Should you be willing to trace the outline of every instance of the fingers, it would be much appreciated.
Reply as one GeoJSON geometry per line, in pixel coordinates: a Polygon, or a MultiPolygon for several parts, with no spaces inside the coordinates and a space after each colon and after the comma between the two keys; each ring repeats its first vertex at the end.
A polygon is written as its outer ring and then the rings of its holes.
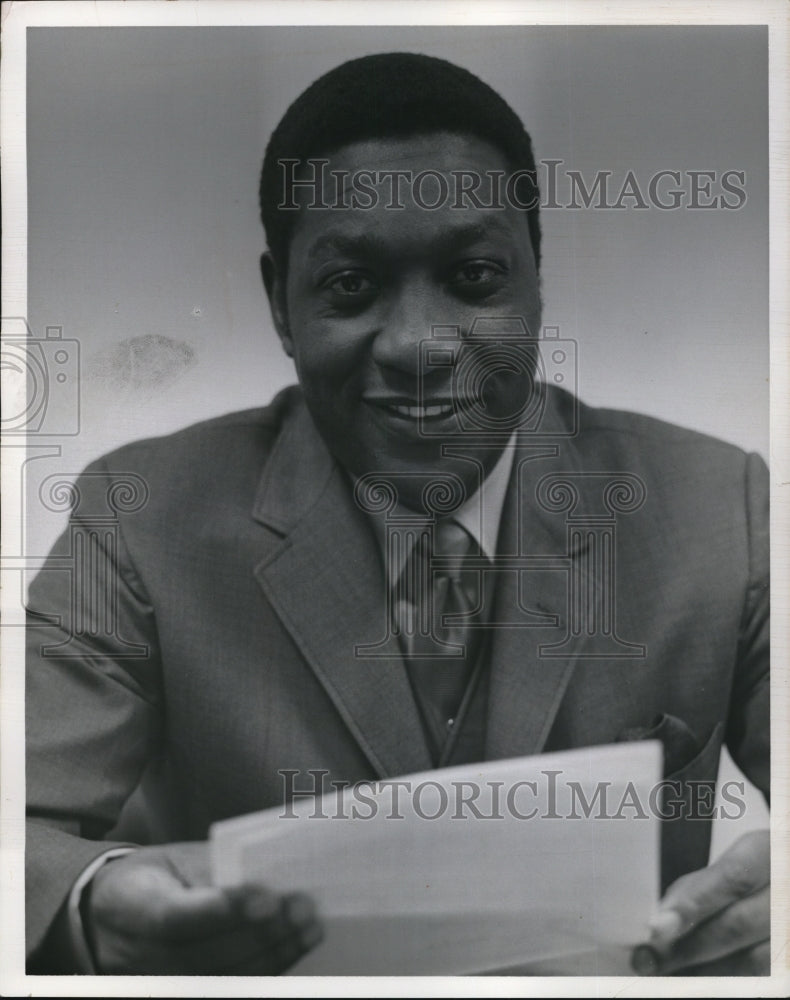
{"type": "Polygon", "coordinates": [[[768,886],[770,881],[770,847],[768,831],[756,831],[741,838],[715,862],[707,867],[678,879],[668,890],[661,903],[659,912],[650,924],[652,931],[650,944],[660,952],[671,946],[674,941],[735,901],[752,894],[768,886]]]}
{"type": "Polygon", "coordinates": [[[197,942],[190,942],[165,955],[166,963],[172,968],[173,962],[181,968],[192,968],[197,974],[276,975],[286,970],[323,938],[323,931],[311,899],[303,894],[293,894],[278,898],[262,887],[244,887],[241,901],[236,900],[241,924],[232,930],[197,942]]]}
{"type": "Polygon", "coordinates": [[[767,887],[758,892],[732,903],[684,937],[674,943],[664,962],[668,971],[720,959],[740,950],[766,941],[770,935],[770,892],[767,887]]]}
{"type": "Polygon", "coordinates": [[[736,901],[684,936],[675,941],[666,951],[660,952],[651,946],[652,955],[640,952],[635,961],[641,974],[668,975],[683,969],[719,961],[767,942],[770,934],[770,894],[767,888],[744,899],[736,901]]]}
{"type": "Polygon", "coordinates": [[[266,949],[261,949],[259,941],[249,955],[234,963],[227,963],[227,954],[222,970],[225,975],[277,975],[285,971],[323,940],[324,929],[315,913],[315,907],[309,898],[300,894],[285,897],[282,901],[278,928],[269,927],[266,932],[266,949]]]}
{"type": "Polygon", "coordinates": [[[771,974],[770,942],[766,941],[751,948],[734,953],[718,960],[682,971],[684,975],[697,976],[766,976],[771,974]]]}
{"type": "Polygon", "coordinates": [[[156,938],[136,939],[130,951],[128,939],[115,942],[117,958],[113,967],[102,966],[103,971],[131,971],[149,974],[242,975],[277,975],[284,971],[322,939],[323,931],[311,900],[301,894],[279,897],[260,887],[245,887],[232,893],[238,923],[231,928],[197,939],[185,940],[180,933],[173,939],[156,938]]]}
{"type": "Polygon", "coordinates": [[[151,912],[151,918],[143,936],[150,936],[171,944],[203,938],[237,926],[240,922],[240,917],[235,911],[231,901],[221,889],[210,887],[178,888],[171,892],[166,899],[157,900],[151,912]]]}
{"type": "Polygon", "coordinates": [[[636,948],[632,957],[632,966],[640,975],[667,975],[685,969],[716,966],[756,968],[764,961],[770,932],[770,868],[769,831],[756,831],[744,836],[710,866],[682,877],[671,886],[662,900],[659,911],[650,922],[651,934],[649,942],[636,948]]]}
{"type": "MultiPolygon", "coordinates": [[[[765,941],[753,947],[741,950],[714,961],[675,970],[675,974],[698,977],[709,976],[757,976],[770,975],[771,958],[769,941],[765,941]]],[[[645,945],[635,949],[633,965],[635,971],[641,976],[652,976],[672,974],[670,970],[661,967],[659,959],[649,946],[645,945]]]]}
{"type": "Polygon", "coordinates": [[[252,936],[253,946],[247,955],[242,954],[236,961],[229,961],[227,953],[223,956],[224,971],[229,974],[278,974],[286,969],[323,939],[323,927],[317,915],[314,901],[306,894],[296,893],[277,898],[273,910],[268,904],[272,897],[271,893],[259,887],[246,887],[242,907],[246,928],[252,936]],[[264,903],[264,897],[268,897],[268,901],[264,903]]]}
{"type": "Polygon", "coordinates": [[[311,899],[303,894],[279,895],[260,885],[246,885],[227,890],[206,885],[186,886],[179,871],[161,851],[141,851],[101,868],[89,891],[88,905],[90,937],[99,970],[106,973],[169,974],[245,974],[272,975],[283,971],[322,939],[323,932],[311,899]]]}

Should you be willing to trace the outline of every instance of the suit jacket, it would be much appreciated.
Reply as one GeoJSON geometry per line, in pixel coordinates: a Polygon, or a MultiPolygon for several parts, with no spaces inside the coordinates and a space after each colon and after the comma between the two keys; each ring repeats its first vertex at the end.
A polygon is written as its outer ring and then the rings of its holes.
{"type": "MultiPolygon", "coordinates": [[[[395,638],[387,637],[384,569],[369,517],[355,502],[345,474],[331,458],[308,415],[298,389],[290,389],[265,409],[227,415],[169,436],[128,445],[90,466],[80,479],[71,524],[31,588],[27,695],[28,717],[27,946],[35,954],[78,874],[110,841],[199,839],[216,820],[283,803],[283,767],[311,787],[310,769],[326,769],[328,780],[356,781],[429,769],[428,748],[395,638]],[[146,833],[130,833],[129,796],[145,802],[146,833]],[[74,596],[91,588],[106,598],[93,620],[74,596]],[[390,658],[361,655],[355,647],[381,641],[390,658]]],[[[578,434],[567,436],[574,403],[565,393],[551,390],[541,435],[521,434],[500,530],[500,554],[546,558],[498,575],[497,604],[502,621],[515,613],[523,626],[495,630],[490,651],[485,758],[494,759],[666,733],[673,777],[714,781],[722,740],[750,778],[768,795],[768,603],[767,472],[761,459],[717,440],[642,416],[579,406],[578,434]],[[616,618],[579,628],[570,594],[570,579],[601,609],[610,597],[591,549],[616,521],[612,569],[616,618]],[[627,472],[625,486],[604,488],[627,472]]],[[[671,823],[664,844],[664,882],[707,863],[710,823],[671,823]]]]}

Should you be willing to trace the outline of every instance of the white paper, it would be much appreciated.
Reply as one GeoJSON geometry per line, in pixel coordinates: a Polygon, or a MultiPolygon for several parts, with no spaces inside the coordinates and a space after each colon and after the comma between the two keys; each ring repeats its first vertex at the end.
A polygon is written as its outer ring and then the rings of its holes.
{"type": "Polygon", "coordinates": [[[325,941],[290,970],[292,974],[377,975],[454,974],[511,971],[558,972],[586,974],[626,974],[630,947],[646,938],[646,922],[659,896],[659,823],[650,797],[660,778],[661,746],[653,741],[583,749],[435,771],[397,778],[399,789],[385,781],[215,824],[210,833],[213,878],[225,887],[254,879],[282,892],[304,891],[314,896],[327,930],[325,941]]]}

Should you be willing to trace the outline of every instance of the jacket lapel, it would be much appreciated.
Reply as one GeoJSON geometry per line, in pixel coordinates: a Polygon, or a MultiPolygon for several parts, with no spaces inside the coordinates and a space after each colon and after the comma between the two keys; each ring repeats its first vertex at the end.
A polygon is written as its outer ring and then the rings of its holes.
{"type": "Polygon", "coordinates": [[[272,552],[256,567],[256,577],[278,615],[380,777],[430,769],[431,760],[396,638],[389,634],[383,562],[368,518],[355,504],[345,477],[321,441],[304,406],[300,406],[282,433],[266,467],[256,501],[254,517],[283,536],[272,552]],[[359,648],[381,643],[374,653],[359,648]]]}
{"type": "MultiPolygon", "coordinates": [[[[285,425],[261,479],[253,516],[282,537],[254,571],[266,596],[380,777],[431,769],[431,758],[396,638],[389,634],[384,567],[368,516],[356,506],[344,475],[330,455],[301,404],[285,425]]],[[[547,474],[577,474],[582,466],[573,438],[520,436],[500,528],[499,551],[506,556],[540,556],[531,569],[498,573],[494,611],[495,623],[491,644],[486,744],[487,760],[539,753],[543,748],[578,659],[588,640],[581,639],[566,653],[546,655],[545,645],[560,643],[567,627],[571,561],[583,555],[582,547],[568,554],[565,515],[545,510],[536,497],[536,483],[547,474]]],[[[584,561],[576,563],[595,599],[596,581],[583,569],[584,561]]],[[[586,502],[583,490],[574,513],[584,512],[586,502]]],[[[547,419],[556,423],[561,417],[551,411],[547,419]]]]}
{"type": "MultiPolygon", "coordinates": [[[[497,627],[494,632],[491,647],[489,694],[486,735],[486,759],[499,759],[539,753],[543,748],[578,659],[589,642],[581,638],[567,651],[547,651],[546,646],[561,643],[568,625],[572,560],[576,560],[575,570],[583,574],[593,601],[598,598],[596,582],[586,570],[583,546],[569,553],[565,514],[547,511],[536,497],[536,485],[545,475],[571,475],[580,471],[581,461],[573,438],[537,438],[520,434],[500,530],[499,551],[507,556],[534,557],[531,569],[500,573],[494,610],[495,622],[521,622],[520,627],[497,627]]],[[[575,512],[577,516],[585,509],[585,494],[581,490],[575,512]]],[[[551,412],[549,418],[559,431],[559,414],[551,412]]]]}

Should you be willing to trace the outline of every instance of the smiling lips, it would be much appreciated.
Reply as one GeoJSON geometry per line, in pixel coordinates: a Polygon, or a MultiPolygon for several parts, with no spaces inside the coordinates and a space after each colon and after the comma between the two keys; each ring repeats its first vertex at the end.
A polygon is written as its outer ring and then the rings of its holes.
{"type": "Polygon", "coordinates": [[[411,401],[369,397],[365,400],[372,405],[403,418],[414,420],[420,420],[442,418],[454,413],[457,405],[454,401],[448,400],[438,401],[434,403],[420,404],[411,401]]]}
{"type": "Polygon", "coordinates": [[[424,406],[420,405],[386,404],[388,408],[405,417],[421,419],[447,415],[453,412],[453,403],[442,403],[438,404],[424,406]]]}

